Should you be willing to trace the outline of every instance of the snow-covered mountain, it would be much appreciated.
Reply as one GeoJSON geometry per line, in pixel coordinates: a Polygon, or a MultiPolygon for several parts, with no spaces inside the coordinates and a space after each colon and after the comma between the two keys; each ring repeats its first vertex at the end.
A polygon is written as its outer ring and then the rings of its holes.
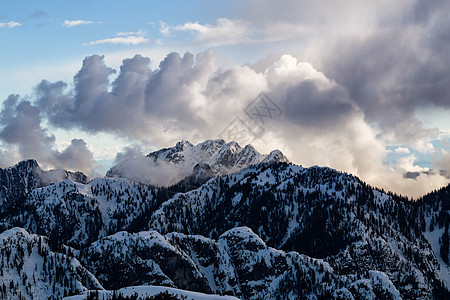
{"type": "MultiPolygon", "coordinates": [[[[426,229],[426,215],[420,213],[431,209],[418,205],[424,202],[411,203],[404,199],[375,190],[351,175],[344,174],[328,168],[311,167],[307,169],[284,163],[278,164],[261,164],[232,175],[213,178],[199,188],[185,193],[180,193],[164,203],[153,214],[148,227],[157,230],[162,233],[179,232],[186,234],[198,234],[213,238],[231,228],[244,225],[250,227],[267,243],[274,248],[297,252],[328,261],[336,273],[347,275],[364,274],[372,270],[383,272],[388,276],[404,296],[426,299],[431,298],[434,287],[443,284],[450,287],[447,275],[449,271],[448,265],[438,264],[441,253],[433,250],[423,233],[426,229]]],[[[448,218],[448,211],[437,206],[441,218],[448,218]]],[[[444,223],[441,221],[440,234],[444,233],[444,223]]]]}
{"type": "Polygon", "coordinates": [[[75,258],[71,249],[66,247],[54,247],[54,245],[50,245],[47,237],[30,234],[22,228],[13,228],[0,234],[0,260],[1,264],[0,273],[0,299],[60,299],[63,297],[81,293],[90,289],[102,289],[101,285],[95,277],[81,265],[79,261],[75,258]]]}
{"type": "Polygon", "coordinates": [[[23,201],[27,194],[33,190],[33,189],[66,179],[70,179],[77,182],[86,183],[87,181],[87,176],[80,172],[72,172],[62,169],[45,171],[41,169],[35,160],[30,159],[30,160],[23,161],[12,167],[4,169],[0,169],[0,230],[1,228],[1,219],[3,215],[8,215],[8,211],[20,209],[23,201]]]}
{"type": "Polygon", "coordinates": [[[18,291],[23,297],[41,299],[79,294],[79,299],[92,298],[94,294],[86,289],[101,289],[105,300],[117,289],[129,293],[133,290],[142,292],[140,299],[150,299],[155,286],[166,286],[175,298],[201,299],[211,294],[234,296],[243,299],[450,299],[449,239],[450,203],[450,186],[413,201],[371,187],[355,177],[329,168],[315,167],[305,168],[292,164],[277,150],[266,156],[260,154],[250,146],[242,148],[235,144],[217,140],[194,145],[182,141],[174,147],[153,152],[146,158],[152,161],[168,163],[190,172],[187,178],[170,187],[158,187],[123,178],[99,178],[88,182],[64,176],[62,181],[45,183],[38,174],[39,167],[35,161],[26,161],[1,172],[1,226],[7,230],[1,235],[8,246],[1,249],[3,273],[0,279],[0,288],[7,299],[19,299],[18,291]],[[72,263],[63,265],[55,262],[42,268],[71,273],[63,279],[39,274],[39,263],[36,270],[28,266],[35,256],[43,260],[53,256],[72,263]],[[29,277],[40,278],[39,293],[29,286],[29,277]],[[45,246],[36,247],[36,243],[48,245],[48,251],[35,252],[45,246]],[[18,253],[10,264],[11,248],[18,253]]]}
{"type": "Polygon", "coordinates": [[[158,208],[162,203],[168,199],[167,191],[156,187],[139,184],[122,178],[97,178],[86,184],[75,182],[69,179],[42,187],[33,189],[20,203],[20,209],[9,212],[3,219],[3,227],[20,226],[32,232],[45,235],[52,239],[60,241],[78,249],[104,236],[123,230],[135,231],[141,228],[135,226],[142,216],[158,208]]]}
{"type": "MultiPolygon", "coordinates": [[[[279,150],[275,150],[268,154],[261,154],[251,145],[246,145],[243,149],[237,142],[231,142],[227,143],[223,140],[210,140],[194,145],[189,142],[184,140],[177,143],[174,147],[166,148],[152,152],[146,156],[152,163],[147,167],[156,169],[163,168],[165,169],[170,168],[172,171],[170,181],[165,185],[172,185],[188,176],[193,176],[197,178],[210,178],[214,176],[229,174],[242,170],[252,165],[264,162],[288,162],[288,160],[279,150]]],[[[106,177],[125,177],[136,181],[136,178],[127,175],[126,169],[127,161],[125,160],[114,166],[107,173],[106,177]]]]}

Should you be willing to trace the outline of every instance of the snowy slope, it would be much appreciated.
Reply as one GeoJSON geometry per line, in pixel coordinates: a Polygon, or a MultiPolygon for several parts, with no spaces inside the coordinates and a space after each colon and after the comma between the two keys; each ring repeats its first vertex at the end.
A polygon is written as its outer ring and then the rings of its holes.
{"type": "Polygon", "coordinates": [[[385,295],[394,299],[398,298],[399,292],[386,274],[379,271],[372,271],[354,276],[338,275],[326,260],[316,259],[294,252],[287,253],[267,246],[263,240],[248,227],[239,227],[227,231],[216,240],[196,235],[194,236],[172,233],[164,236],[155,231],[142,232],[133,234],[122,232],[103,238],[81,251],[80,258],[83,263],[100,281],[107,288],[119,288],[129,286],[159,284],[192,291],[232,295],[245,299],[297,299],[301,297],[315,297],[330,298],[336,290],[346,286],[348,294],[356,299],[361,299],[361,292],[354,287],[362,284],[375,295],[385,295]]]}
{"type": "Polygon", "coordinates": [[[0,259],[1,263],[0,284],[0,297],[3,299],[29,299],[59,299],[63,296],[77,294],[89,289],[102,288],[101,284],[97,280],[91,273],[87,271],[74,256],[61,253],[55,253],[49,245],[46,237],[30,234],[23,229],[19,228],[14,228],[0,233],[0,259]]]}
{"type": "Polygon", "coordinates": [[[161,194],[160,189],[149,186],[138,184],[125,179],[109,178],[99,178],[85,184],[67,179],[63,181],[40,188],[35,188],[27,195],[22,204],[22,210],[17,210],[8,215],[4,220],[4,224],[9,224],[9,227],[20,226],[32,231],[63,242],[71,246],[78,248],[96,240],[100,237],[125,229],[132,230],[142,215],[157,208],[167,197],[161,194]]]}
{"type": "Polygon", "coordinates": [[[134,233],[120,232],[113,235],[101,239],[81,251],[81,260],[88,269],[96,275],[105,288],[109,289],[133,285],[154,284],[158,284],[202,292],[211,292],[208,284],[206,280],[192,261],[189,256],[175,247],[163,236],[155,231],[134,233]]]}
{"type": "MultiPolygon", "coordinates": [[[[168,287],[154,286],[134,286],[119,289],[115,293],[125,297],[129,297],[137,295],[137,300],[145,299],[145,298],[161,294],[167,293],[180,299],[191,300],[237,300],[238,298],[230,296],[221,296],[217,295],[200,293],[172,288],[168,287]]],[[[97,295],[95,291],[84,292],[82,295],[73,296],[62,298],[68,300],[83,300],[87,299],[89,294],[93,294],[97,295]]],[[[99,291],[98,293],[99,299],[104,300],[113,297],[114,292],[112,291],[99,291]]]]}
{"type": "Polygon", "coordinates": [[[446,187],[429,194],[420,199],[418,202],[424,228],[424,234],[438,260],[440,267],[438,271],[440,277],[448,289],[450,289],[450,271],[449,236],[450,208],[450,186],[446,187]]]}

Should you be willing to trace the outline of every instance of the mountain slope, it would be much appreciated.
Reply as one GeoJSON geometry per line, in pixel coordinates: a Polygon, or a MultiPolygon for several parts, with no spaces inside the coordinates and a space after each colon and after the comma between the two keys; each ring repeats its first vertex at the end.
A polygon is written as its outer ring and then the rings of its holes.
{"type": "Polygon", "coordinates": [[[163,193],[159,188],[135,183],[126,179],[112,178],[97,178],[86,184],[75,182],[69,179],[40,188],[35,188],[22,200],[21,209],[13,211],[3,219],[4,226],[8,228],[19,226],[36,233],[48,236],[52,239],[69,245],[78,249],[104,236],[123,230],[135,230],[140,217],[158,208],[161,203],[167,200],[167,193],[163,193]]]}
{"type": "Polygon", "coordinates": [[[450,290],[450,264],[449,243],[450,235],[449,231],[450,215],[450,185],[437,191],[431,193],[418,200],[415,206],[417,210],[417,215],[421,216],[421,227],[425,237],[431,246],[434,253],[435,253],[440,266],[440,271],[441,277],[445,279],[446,286],[450,290]]]}
{"type": "Polygon", "coordinates": [[[361,286],[375,296],[384,295],[393,299],[399,299],[399,292],[386,274],[378,271],[370,271],[360,276],[347,276],[337,275],[327,262],[293,252],[286,253],[269,247],[249,227],[239,227],[228,231],[215,240],[196,235],[192,236],[174,233],[163,236],[156,231],[142,232],[135,234],[122,232],[106,237],[84,249],[81,253],[81,260],[99,279],[108,288],[118,288],[133,285],[163,284],[170,287],[187,289],[192,291],[233,295],[245,299],[296,299],[303,297],[315,297],[327,299],[339,296],[351,299],[361,299],[365,292],[361,291],[361,286]]]}
{"type": "Polygon", "coordinates": [[[1,284],[0,293],[0,298],[5,299],[59,299],[64,296],[78,294],[88,289],[103,288],[97,280],[92,274],[85,269],[74,256],[61,253],[66,251],[70,252],[70,249],[54,249],[49,245],[46,237],[30,234],[24,230],[19,228],[14,228],[0,233],[0,259],[1,263],[0,274],[0,280],[1,284]]]}
{"type": "Polygon", "coordinates": [[[424,236],[420,224],[421,217],[417,219],[411,203],[406,200],[373,189],[354,177],[331,169],[314,167],[306,169],[288,164],[279,164],[261,164],[247,169],[239,173],[211,179],[198,189],[184,193],[179,193],[165,203],[153,214],[148,228],[154,229],[166,234],[173,231],[189,234],[198,234],[214,238],[223,232],[237,226],[248,226],[260,235],[270,246],[288,251],[292,250],[329,261],[338,274],[363,274],[371,270],[384,271],[404,296],[428,299],[434,291],[439,294],[443,289],[441,281],[447,280],[439,271],[439,266],[436,254],[424,236]]]}
{"type": "MultiPolygon", "coordinates": [[[[171,187],[157,187],[122,178],[97,178],[88,183],[65,175],[60,182],[43,181],[35,161],[27,161],[0,172],[2,188],[0,212],[3,228],[21,227],[32,233],[47,236],[53,255],[75,257],[99,284],[110,290],[131,286],[160,285],[200,292],[232,295],[246,299],[297,299],[301,298],[376,299],[450,299],[450,274],[448,260],[449,187],[433,192],[414,202],[369,186],[354,176],[328,168],[316,167],[305,168],[286,162],[286,158],[276,151],[267,156],[260,155],[250,146],[243,147],[218,140],[205,142],[196,146],[184,141],[171,148],[155,151],[146,158],[156,164],[170,164],[179,170],[189,170],[187,177],[171,187]]],[[[18,264],[27,260],[25,254],[16,258],[18,264]]],[[[27,292],[13,283],[12,290],[27,292]]],[[[23,238],[8,233],[12,241],[23,238]]],[[[81,293],[82,288],[70,291],[81,293]]],[[[81,286],[93,285],[81,282],[81,286]]]]}

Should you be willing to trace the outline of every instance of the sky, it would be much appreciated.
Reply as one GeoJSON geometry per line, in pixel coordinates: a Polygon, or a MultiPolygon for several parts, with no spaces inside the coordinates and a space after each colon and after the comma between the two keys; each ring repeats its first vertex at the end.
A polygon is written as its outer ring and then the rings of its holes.
{"type": "Polygon", "coordinates": [[[196,144],[207,139],[235,140],[242,145],[250,143],[263,153],[279,148],[292,162],[305,166],[327,166],[356,175],[374,186],[415,198],[450,183],[450,20],[447,16],[450,3],[444,0],[306,1],[283,0],[199,1],[20,1],[2,1],[0,16],[0,102],[0,167],[8,167],[23,159],[34,158],[45,168],[63,168],[82,171],[92,176],[102,176],[114,160],[130,152],[141,155],[184,139],[196,144]]]}

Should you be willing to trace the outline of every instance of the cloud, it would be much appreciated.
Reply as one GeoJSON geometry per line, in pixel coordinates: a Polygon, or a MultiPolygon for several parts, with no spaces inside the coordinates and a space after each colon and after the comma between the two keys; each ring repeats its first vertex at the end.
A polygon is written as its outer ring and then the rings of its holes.
{"type": "Polygon", "coordinates": [[[9,21],[11,22],[3,23],[0,22],[0,28],[12,28],[17,27],[23,25],[19,23],[14,21],[9,21]]]}
{"type": "MultiPolygon", "coordinates": [[[[417,87],[428,81],[427,85],[437,86],[425,78],[419,84],[414,77],[421,75],[426,67],[420,62],[422,54],[416,48],[411,46],[409,41],[416,33],[393,30],[385,30],[364,38],[352,40],[334,47],[334,53],[327,58],[325,66],[325,73],[338,83],[348,89],[351,96],[364,111],[366,120],[370,123],[376,124],[381,130],[380,136],[389,143],[410,145],[422,151],[432,150],[429,141],[437,137],[438,129],[427,129],[422,122],[415,116],[414,109],[424,105],[436,105],[435,95],[426,95],[425,90],[420,91],[417,87]],[[419,100],[416,94],[422,94],[419,100]]],[[[449,94],[443,93],[439,98],[449,94]]]]}
{"type": "Polygon", "coordinates": [[[397,148],[393,151],[397,154],[410,154],[410,152],[408,148],[406,147],[399,147],[397,148]]]}
{"type": "Polygon", "coordinates": [[[442,150],[440,152],[435,154],[433,158],[434,163],[442,170],[445,170],[450,177],[450,151],[442,150]]]}
{"type": "Polygon", "coordinates": [[[103,39],[89,42],[88,45],[109,44],[116,44],[133,45],[137,45],[143,43],[147,43],[149,40],[143,37],[133,36],[128,36],[124,37],[118,37],[103,39]]]}
{"type": "Polygon", "coordinates": [[[47,81],[43,81],[36,87],[37,103],[42,109],[42,111],[53,126],[66,129],[77,128],[93,133],[102,131],[126,137],[144,136],[150,123],[143,117],[144,105],[144,98],[147,81],[152,74],[150,67],[150,59],[137,55],[133,58],[124,60],[119,74],[113,84],[109,93],[110,83],[108,77],[116,72],[105,65],[103,56],[94,55],[85,59],[82,67],[74,78],[74,91],[69,90],[67,83],[61,82],[51,83],[47,81]]]}
{"type": "Polygon", "coordinates": [[[414,155],[410,155],[406,157],[401,157],[397,162],[396,168],[403,173],[410,172],[424,172],[429,171],[429,168],[423,168],[419,166],[415,165],[415,162],[416,158],[414,155]]]}
{"type": "Polygon", "coordinates": [[[214,46],[234,44],[245,41],[251,33],[248,27],[248,24],[240,20],[232,20],[225,18],[218,18],[215,25],[208,24],[204,25],[194,22],[196,23],[189,22],[182,25],[168,26],[165,23],[161,23],[161,33],[167,36],[174,32],[189,32],[194,34],[194,38],[197,43],[200,43],[214,46]]]}
{"type": "Polygon", "coordinates": [[[97,40],[96,41],[92,41],[84,45],[112,44],[135,45],[136,45],[149,42],[149,39],[145,38],[144,35],[145,33],[142,31],[138,31],[136,32],[120,32],[116,34],[116,37],[97,40]]]}
{"type": "Polygon", "coordinates": [[[0,114],[0,124],[4,125],[0,132],[0,139],[9,144],[17,145],[19,147],[19,151],[24,158],[32,158],[37,154],[42,160],[46,160],[50,159],[47,149],[48,145],[54,143],[54,136],[48,135],[46,130],[42,129],[39,108],[33,105],[28,100],[21,101],[18,95],[11,95],[3,104],[3,108],[0,114]]]}
{"type": "MultiPolygon", "coordinates": [[[[44,129],[40,118],[44,119],[50,127],[66,129],[79,129],[92,133],[103,132],[160,147],[173,145],[177,140],[187,139],[195,143],[217,137],[237,116],[252,125],[256,124],[243,112],[261,92],[265,92],[281,109],[282,114],[264,124],[263,134],[252,142],[260,152],[268,152],[278,147],[293,161],[300,164],[330,166],[356,175],[374,185],[412,196],[418,196],[449,180],[437,173],[420,174],[416,179],[404,178],[402,172],[391,169],[383,163],[388,152],[385,137],[372,127],[367,115],[371,111],[361,100],[354,97],[353,91],[330,77],[310,63],[301,61],[292,55],[283,55],[258,71],[247,66],[231,65],[224,67],[211,50],[194,55],[188,52],[183,55],[176,53],[169,53],[156,70],[150,68],[151,59],[138,55],[124,60],[115,79],[111,82],[110,77],[117,72],[106,65],[103,56],[95,55],[86,57],[80,70],[74,77],[73,83],[42,81],[36,88],[34,101],[19,100],[18,96],[12,96],[5,103],[1,118],[4,128],[0,137],[5,143],[17,146],[19,154],[24,155],[27,149],[41,149],[45,155],[40,155],[54,166],[61,161],[73,162],[66,157],[81,157],[71,165],[87,168],[92,159],[84,142],[76,140],[64,150],[49,154],[44,150],[54,145],[54,138],[44,129]],[[31,123],[25,126],[32,129],[29,140],[14,140],[24,128],[21,119],[31,123]]],[[[130,148],[116,157],[116,163],[124,165],[130,172],[127,176],[140,177],[155,184],[161,184],[175,173],[167,166],[148,166],[148,161],[140,161],[143,150],[130,148]],[[160,182],[152,171],[162,167],[160,182]]],[[[414,157],[408,157],[397,163],[397,169],[417,170],[414,157]]],[[[399,122],[388,130],[404,130],[413,128],[407,123],[399,122]]]]}
{"type": "Polygon", "coordinates": [[[119,174],[114,174],[121,177],[128,178],[134,181],[146,184],[150,184],[160,186],[167,186],[175,181],[174,178],[179,174],[179,170],[175,165],[161,161],[155,162],[144,155],[146,155],[140,146],[132,146],[124,149],[124,152],[117,153],[114,164],[121,173],[119,174]]]}
{"type": "Polygon", "coordinates": [[[65,20],[63,24],[63,26],[69,28],[82,25],[87,25],[95,23],[93,21],[81,20],[65,20]]]}
{"type": "Polygon", "coordinates": [[[262,43],[280,41],[304,35],[310,31],[307,27],[297,23],[284,22],[280,21],[274,22],[269,22],[260,26],[251,22],[236,19],[218,18],[215,25],[209,24],[201,24],[198,22],[190,22],[180,25],[171,26],[161,21],[160,32],[168,38],[173,34],[182,32],[191,34],[193,41],[198,44],[202,44],[215,47],[219,46],[239,44],[262,43]]]}
{"type": "Polygon", "coordinates": [[[139,31],[131,32],[119,32],[115,35],[120,36],[125,36],[136,35],[141,36],[145,34],[146,33],[142,30],[137,30],[139,31]]]}
{"type": "Polygon", "coordinates": [[[53,151],[54,155],[54,158],[57,163],[57,167],[61,168],[65,168],[71,170],[83,170],[91,176],[96,176],[100,175],[98,172],[99,167],[96,162],[94,158],[93,153],[87,148],[87,144],[81,139],[72,139],[71,144],[61,151],[53,151]]]}
{"type": "Polygon", "coordinates": [[[313,41],[315,51],[309,59],[320,64],[320,69],[329,78],[347,89],[351,97],[364,112],[366,121],[378,131],[379,137],[389,144],[401,144],[410,146],[421,152],[430,152],[434,151],[431,141],[438,137],[438,128],[428,128],[417,116],[417,112],[425,108],[434,107],[448,110],[450,105],[450,89],[448,83],[450,79],[450,66],[445,62],[450,59],[450,43],[448,37],[449,22],[444,13],[450,6],[446,1],[412,1],[400,1],[388,10],[382,11],[383,1],[374,1],[370,4],[358,4],[365,6],[357,11],[362,18],[350,18],[351,12],[344,12],[340,15],[324,17],[324,25],[316,24],[314,28],[323,35],[313,41]],[[344,23],[349,30],[340,30],[341,23],[336,22],[336,18],[349,19],[344,23]],[[373,6],[372,16],[367,17],[366,25],[362,21],[368,12],[367,8],[373,6]],[[325,31],[326,24],[336,25],[337,29],[325,31]]]}
{"type": "Polygon", "coordinates": [[[40,164],[45,168],[66,168],[73,171],[82,171],[89,175],[93,176],[98,175],[97,169],[98,167],[91,152],[87,149],[86,144],[83,140],[74,139],[69,146],[61,152],[55,149],[55,137],[47,132],[42,126],[40,108],[24,99],[20,99],[18,95],[12,95],[3,103],[3,107],[0,113],[0,140],[3,144],[4,151],[0,155],[0,160],[3,167],[8,166],[15,163],[19,160],[28,159],[37,159],[40,164]]]}

